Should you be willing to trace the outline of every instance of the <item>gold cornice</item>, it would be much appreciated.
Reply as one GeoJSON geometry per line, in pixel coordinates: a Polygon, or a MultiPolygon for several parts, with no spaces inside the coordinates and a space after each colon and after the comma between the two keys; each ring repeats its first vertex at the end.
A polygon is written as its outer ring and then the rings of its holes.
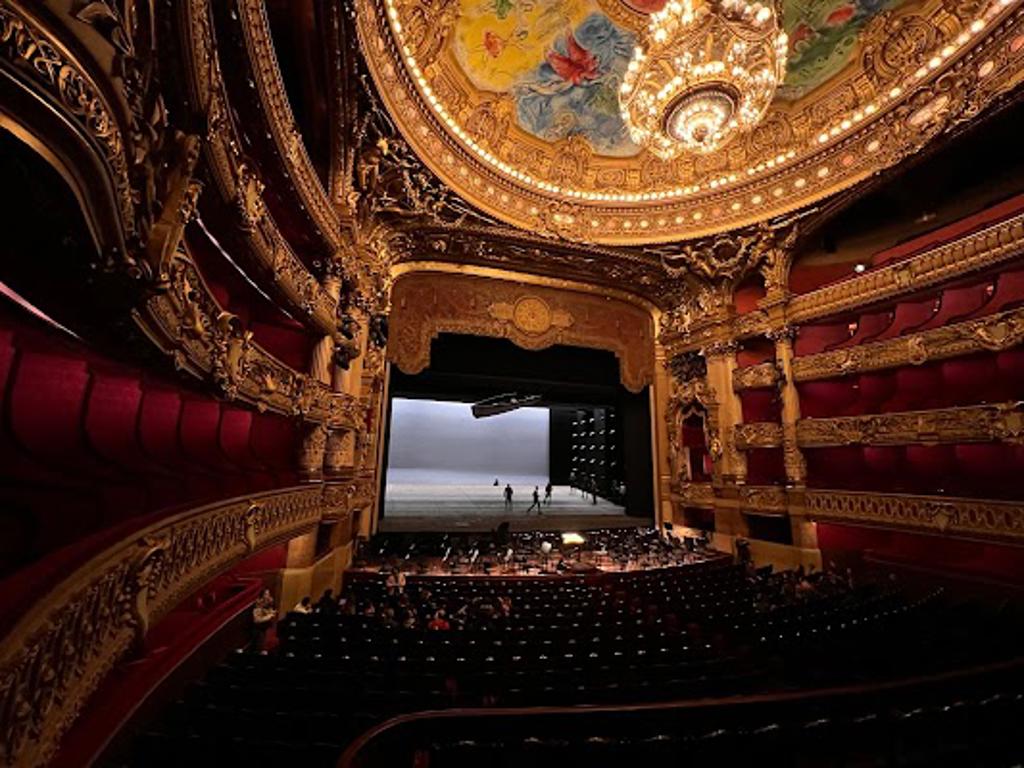
{"type": "Polygon", "coordinates": [[[810,520],[908,529],[913,531],[987,540],[1008,540],[1012,543],[1024,543],[1024,503],[1020,502],[933,496],[923,496],[827,490],[808,490],[805,495],[805,514],[810,520]]]}
{"type": "Polygon", "coordinates": [[[809,448],[852,445],[869,445],[876,446],[1000,441],[1017,444],[1024,442],[1024,414],[1018,402],[1005,403],[846,417],[800,419],[796,426],[797,441],[801,448],[809,448]]]}
{"type": "Polygon", "coordinates": [[[405,274],[428,272],[448,274],[463,274],[516,282],[528,285],[536,285],[588,294],[596,296],[606,296],[632,304],[652,314],[652,318],[660,315],[660,311],[654,304],[640,296],[629,292],[594,284],[498,268],[439,261],[418,260],[398,263],[390,267],[393,280],[405,274]]]}
{"type": "Polygon", "coordinates": [[[0,758],[5,764],[28,767],[46,764],[56,751],[61,736],[72,725],[82,707],[119,660],[134,647],[139,647],[149,628],[196,588],[256,551],[313,529],[341,500],[325,494],[325,486],[315,485],[277,490],[219,502],[164,518],[104,550],[75,570],[48,594],[37,595],[29,612],[22,617],[0,645],[0,690],[4,692],[5,718],[0,731],[0,758]]]}
{"type": "MultiPolygon", "coordinates": [[[[895,164],[959,122],[971,119],[997,96],[1016,86],[1020,79],[1019,68],[1014,66],[1006,44],[1024,28],[1024,12],[1011,3],[982,35],[975,47],[940,60],[940,64],[903,88],[903,92],[870,117],[833,136],[800,157],[762,175],[738,180],[735,185],[668,203],[594,203],[551,190],[542,193],[491,167],[471,152],[445,128],[424,101],[397,49],[381,0],[360,0],[356,11],[359,36],[376,85],[401,131],[430,169],[472,203],[495,216],[523,228],[572,240],[630,244],[661,242],[696,237],[743,226],[804,207],[895,164]],[[994,65],[980,74],[977,65],[990,56],[994,65]],[[692,214],[701,212],[699,224],[692,214]]],[[[951,15],[946,21],[960,23],[951,15]]]]}
{"type": "Polygon", "coordinates": [[[74,55],[61,40],[43,25],[33,11],[10,1],[0,8],[0,61],[8,60],[15,70],[31,77],[33,85],[44,88],[49,97],[53,98],[74,124],[100,148],[116,193],[120,223],[127,241],[136,230],[136,209],[126,153],[122,102],[108,98],[107,90],[74,55]]]}

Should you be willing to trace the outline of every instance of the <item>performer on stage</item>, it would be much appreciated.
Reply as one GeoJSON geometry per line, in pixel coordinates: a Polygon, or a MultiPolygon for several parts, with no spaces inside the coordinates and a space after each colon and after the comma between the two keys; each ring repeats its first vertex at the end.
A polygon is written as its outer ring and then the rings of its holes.
{"type": "Polygon", "coordinates": [[[506,510],[511,510],[513,506],[513,490],[510,484],[507,484],[504,490],[504,495],[505,503],[504,505],[506,510]]]}
{"type": "Polygon", "coordinates": [[[527,516],[535,507],[537,510],[538,516],[542,514],[541,501],[539,490],[539,486],[536,485],[532,495],[533,501],[529,508],[526,511],[527,516]]]}

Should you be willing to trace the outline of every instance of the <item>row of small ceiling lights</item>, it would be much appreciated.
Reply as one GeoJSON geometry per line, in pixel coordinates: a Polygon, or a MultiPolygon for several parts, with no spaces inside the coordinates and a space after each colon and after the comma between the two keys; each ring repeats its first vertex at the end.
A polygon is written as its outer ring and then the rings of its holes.
{"type": "MultiPolygon", "coordinates": [[[[405,57],[405,63],[427,102],[446,126],[475,153],[486,162],[517,181],[554,194],[563,194],[569,197],[600,202],[638,202],[671,200],[707,190],[715,190],[739,181],[739,173],[727,174],[704,183],[655,192],[635,193],[609,193],[564,189],[558,185],[536,179],[504,162],[476,143],[469,134],[451,116],[444,105],[434,92],[407,45],[395,0],[385,0],[389,23],[405,57]]],[[[953,56],[971,40],[985,30],[1013,0],[994,0],[981,17],[977,19],[952,42],[945,46],[901,84],[895,86],[873,102],[866,105],[819,134],[817,142],[822,145],[847,133],[889,103],[898,99],[910,85],[922,80],[953,56]]],[[[753,176],[776,167],[796,157],[797,151],[792,149],[787,152],[748,168],[747,175],[753,176]]],[[[829,167],[823,165],[818,174],[821,179],[828,175],[829,167]]],[[[758,195],[751,199],[755,205],[762,201],[758,195]]],[[[804,186],[802,178],[793,185],[798,188],[804,186]]],[[[743,206],[733,202],[732,209],[737,210],[743,206]]],[[[775,190],[776,197],[782,192],[780,188],[775,190]]],[[[681,216],[676,216],[676,223],[681,223],[681,216]]],[[[692,218],[699,220],[698,211],[692,218]]]]}

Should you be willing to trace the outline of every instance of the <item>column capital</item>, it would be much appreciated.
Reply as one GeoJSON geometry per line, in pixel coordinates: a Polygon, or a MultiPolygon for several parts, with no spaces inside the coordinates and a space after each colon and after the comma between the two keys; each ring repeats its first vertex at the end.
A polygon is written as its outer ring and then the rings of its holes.
{"type": "Polygon", "coordinates": [[[727,340],[713,342],[704,348],[703,353],[706,358],[723,357],[733,355],[739,350],[739,344],[736,340],[731,339],[727,340]]]}

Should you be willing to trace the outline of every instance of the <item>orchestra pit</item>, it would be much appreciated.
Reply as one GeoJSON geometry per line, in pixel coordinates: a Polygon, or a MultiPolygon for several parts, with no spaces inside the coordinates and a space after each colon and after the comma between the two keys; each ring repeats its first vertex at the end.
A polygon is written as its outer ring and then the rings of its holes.
{"type": "Polygon", "coordinates": [[[0,768],[567,768],[764,765],[785,768],[1011,768],[1024,765],[1024,196],[1024,0],[0,0],[0,768]]]}

